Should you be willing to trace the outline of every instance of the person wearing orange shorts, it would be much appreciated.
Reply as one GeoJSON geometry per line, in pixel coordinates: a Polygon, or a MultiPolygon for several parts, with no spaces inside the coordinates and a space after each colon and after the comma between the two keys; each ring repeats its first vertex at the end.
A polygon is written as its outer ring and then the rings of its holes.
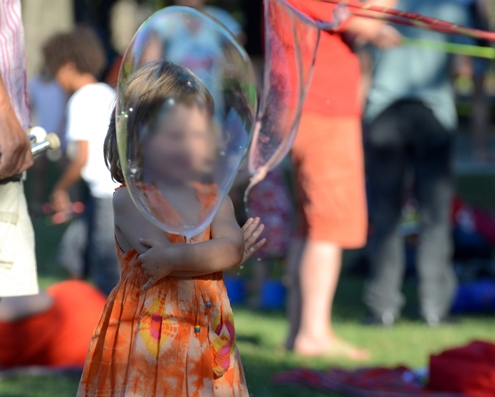
{"type": "MultiPolygon", "coordinates": [[[[311,85],[308,92],[298,133],[292,148],[292,155],[295,171],[299,210],[298,233],[290,249],[288,260],[288,274],[290,282],[288,309],[290,328],[285,347],[302,355],[315,356],[341,356],[351,359],[368,359],[369,353],[337,338],[331,329],[331,308],[340,271],[342,248],[358,248],[366,243],[367,217],[364,177],[364,166],[361,127],[360,66],[358,58],[346,41],[349,35],[358,42],[370,42],[380,47],[389,47],[400,43],[400,36],[395,29],[378,21],[351,18],[342,25],[337,32],[322,32],[311,85]]],[[[302,12],[315,20],[329,20],[336,6],[328,3],[302,0],[288,1],[302,12]]],[[[372,4],[392,7],[396,0],[370,0],[372,4]]]]}

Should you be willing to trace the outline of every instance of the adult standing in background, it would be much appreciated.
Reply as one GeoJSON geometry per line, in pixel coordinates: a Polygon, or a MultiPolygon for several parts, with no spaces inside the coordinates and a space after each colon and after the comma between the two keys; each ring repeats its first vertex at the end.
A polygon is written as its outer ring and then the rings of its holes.
{"type": "MultiPolygon", "coordinates": [[[[372,315],[368,322],[384,325],[392,325],[399,316],[405,300],[400,290],[405,270],[404,243],[397,230],[401,215],[403,183],[408,166],[414,172],[421,226],[417,258],[417,268],[419,280],[420,314],[428,324],[435,325],[447,319],[456,285],[456,280],[451,263],[452,244],[451,239],[450,216],[453,185],[451,164],[452,144],[452,134],[458,124],[451,78],[455,57],[444,52],[423,49],[410,46],[404,46],[386,51],[372,50],[373,76],[365,114],[367,129],[365,149],[369,191],[371,222],[374,230],[369,245],[369,252],[373,275],[364,290],[364,300],[372,315]]],[[[398,7],[402,10],[419,13],[465,26],[471,25],[467,6],[456,0],[400,0],[398,7]]],[[[460,41],[469,44],[471,39],[430,31],[401,26],[399,30],[406,37],[439,42],[460,41]]]]}
{"type": "MultiPolygon", "coordinates": [[[[112,179],[105,165],[102,149],[109,121],[113,117],[112,108],[115,98],[115,91],[104,83],[98,82],[97,77],[105,67],[106,62],[103,45],[94,31],[87,27],[77,27],[69,32],[56,34],[45,43],[43,50],[46,64],[55,79],[70,98],[67,104],[67,140],[73,147],[74,155],[53,188],[51,199],[54,209],[58,212],[66,212],[71,206],[70,188],[82,178],[88,185],[90,195],[86,206],[88,222],[88,268],[83,271],[83,276],[90,275],[101,291],[108,295],[120,280],[120,272],[114,238],[114,222],[112,204],[112,198],[115,190],[118,186],[112,179]]],[[[76,270],[75,266],[69,268],[76,270]]]]}
{"type": "MultiPolygon", "coordinates": [[[[331,311],[341,266],[342,248],[359,248],[366,243],[367,222],[364,177],[364,166],[361,129],[360,71],[359,61],[348,41],[371,42],[382,48],[400,44],[401,38],[395,29],[378,21],[352,17],[335,32],[322,32],[311,85],[304,106],[299,131],[292,148],[292,157],[295,165],[301,216],[297,238],[291,246],[288,261],[288,270],[291,281],[288,310],[290,329],[285,347],[303,355],[318,356],[338,356],[358,360],[367,358],[369,353],[359,349],[338,338],[333,332],[331,325],[331,311]]],[[[288,0],[298,9],[315,20],[330,20],[336,5],[328,3],[304,0],[288,0]]],[[[370,4],[393,7],[395,0],[371,0],[370,4]]]]}
{"type": "Polygon", "coordinates": [[[27,210],[22,181],[14,176],[23,172],[31,166],[33,162],[28,138],[25,131],[30,125],[26,86],[24,40],[20,0],[1,0],[0,5],[0,297],[37,294],[38,290],[33,228],[27,210]]]}

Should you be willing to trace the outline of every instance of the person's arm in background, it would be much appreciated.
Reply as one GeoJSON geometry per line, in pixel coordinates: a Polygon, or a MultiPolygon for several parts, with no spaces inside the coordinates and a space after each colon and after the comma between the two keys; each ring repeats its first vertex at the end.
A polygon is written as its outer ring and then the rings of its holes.
{"type": "MultiPolygon", "coordinates": [[[[381,48],[386,48],[399,45],[402,37],[400,33],[393,27],[384,23],[383,21],[355,16],[352,16],[346,20],[337,28],[336,32],[345,36],[345,41],[353,45],[360,46],[369,43],[381,48]]],[[[310,0],[286,0],[292,5],[311,18],[315,20],[321,20],[326,21],[330,20],[332,12],[334,12],[336,5],[322,1],[310,0]]],[[[398,0],[369,0],[361,4],[366,4],[384,7],[392,8],[396,6],[398,0]]],[[[372,15],[374,11],[365,11],[372,15]]],[[[352,7],[349,9],[352,14],[352,7]]],[[[357,0],[352,1],[357,3],[357,0]]]]}
{"type": "Polygon", "coordinates": [[[368,95],[370,88],[371,90],[372,79],[373,59],[371,53],[366,47],[359,50],[358,53],[359,58],[361,67],[360,95],[360,99],[362,108],[365,108],[368,95]]]}
{"type": "Polygon", "coordinates": [[[0,180],[8,178],[16,174],[21,173],[28,169],[33,163],[33,159],[30,148],[30,143],[27,135],[17,118],[0,75],[0,180]]]}
{"type": "MultiPolygon", "coordinates": [[[[402,36],[395,28],[379,20],[355,17],[349,20],[346,24],[344,30],[345,33],[354,37],[356,45],[361,46],[369,42],[379,48],[387,48],[399,45],[401,42],[402,36]]],[[[396,6],[398,0],[370,0],[364,3],[367,4],[384,7],[392,8],[396,6]]]]}
{"type": "Polygon", "coordinates": [[[76,146],[75,150],[76,154],[72,161],[70,162],[65,171],[54,187],[51,198],[51,201],[55,211],[60,212],[68,210],[71,202],[68,189],[81,179],[81,172],[88,159],[88,141],[76,141],[72,143],[76,146]]]}

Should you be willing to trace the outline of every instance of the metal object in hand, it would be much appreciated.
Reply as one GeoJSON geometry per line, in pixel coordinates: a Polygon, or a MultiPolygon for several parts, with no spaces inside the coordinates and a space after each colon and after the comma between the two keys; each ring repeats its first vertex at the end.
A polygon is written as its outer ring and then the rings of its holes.
{"type": "MultiPolygon", "coordinates": [[[[56,149],[60,147],[60,141],[58,137],[55,133],[46,134],[45,130],[39,127],[34,127],[30,132],[34,133],[29,135],[29,139],[31,144],[31,150],[33,157],[38,155],[50,149],[52,150],[56,149]],[[40,130],[33,131],[38,128],[40,130]]],[[[5,184],[11,182],[18,182],[22,180],[22,174],[18,174],[11,177],[4,179],[0,180],[0,185],[5,184]]]]}

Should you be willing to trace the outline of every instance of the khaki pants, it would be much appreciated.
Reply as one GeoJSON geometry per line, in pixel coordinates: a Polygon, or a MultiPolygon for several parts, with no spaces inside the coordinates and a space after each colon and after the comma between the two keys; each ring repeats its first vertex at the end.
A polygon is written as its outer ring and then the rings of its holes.
{"type": "Polygon", "coordinates": [[[11,182],[0,186],[0,297],[32,295],[39,293],[37,280],[34,235],[32,224],[27,210],[27,206],[22,183],[16,182],[11,182]]]}

